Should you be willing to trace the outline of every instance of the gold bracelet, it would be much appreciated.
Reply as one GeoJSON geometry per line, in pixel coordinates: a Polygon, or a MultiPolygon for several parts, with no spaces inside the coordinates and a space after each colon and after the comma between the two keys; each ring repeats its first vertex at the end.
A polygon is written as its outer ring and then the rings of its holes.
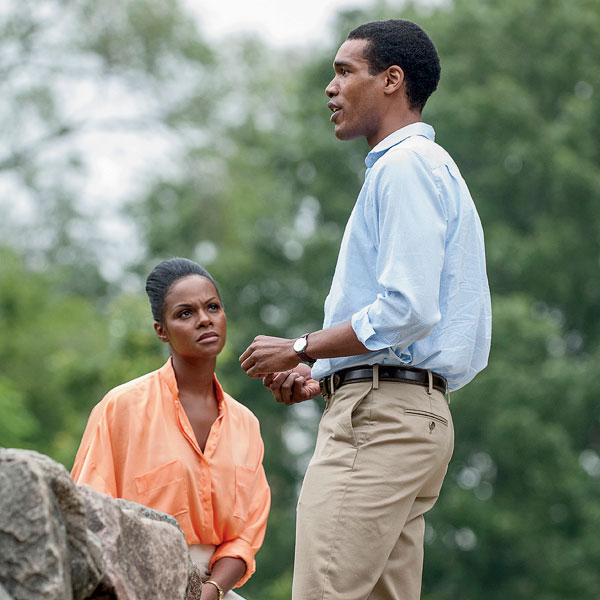
{"type": "Polygon", "coordinates": [[[222,587],[215,581],[211,579],[207,579],[204,583],[209,583],[213,585],[217,588],[218,594],[218,600],[223,600],[224,596],[224,591],[222,587]]]}

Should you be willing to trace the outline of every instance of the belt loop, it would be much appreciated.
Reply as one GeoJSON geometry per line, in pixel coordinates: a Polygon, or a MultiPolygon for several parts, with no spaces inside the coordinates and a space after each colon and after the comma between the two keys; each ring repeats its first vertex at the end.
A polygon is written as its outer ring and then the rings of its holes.
{"type": "Polygon", "coordinates": [[[329,377],[330,377],[330,395],[331,397],[334,393],[335,389],[334,376],[336,374],[332,373],[329,377]]]}
{"type": "Polygon", "coordinates": [[[428,381],[428,386],[427,391],[428,395],[432,395],[433,387],[433,376],[431,370],[427,369],[428,381]]]}
{"type": "Polygon", "coordinates": [[[448,406],[450,403],[450,393],[449,384],[447,380],[445,378],[445,388],[446,392],[445,394],[448,406]]]}
{"type": "Polygon", "coordinates": [[[376,364],[372,366],[373,380],[373,389],[375,390],[379,389],[379,366],[380,365],[376,364]]]}

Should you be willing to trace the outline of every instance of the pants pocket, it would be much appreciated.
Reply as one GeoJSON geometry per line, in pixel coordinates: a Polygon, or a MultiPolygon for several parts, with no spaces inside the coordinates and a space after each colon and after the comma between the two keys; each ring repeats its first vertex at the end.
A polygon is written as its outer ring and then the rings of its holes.
{"type": "Polygon", "coordinates": [[[447,427],[449,423],[448,419],[442,416],[436,414],[432,412],[416,409],[409,409],[405,408],[403,412],[407,415],[419,416],[424,418],[433,420],[447,427]]]}
{"type": "Polygon", "coordinates": [[[372,399],[371,388],[371,382],[357,384],[350,384],[337,391],[332,399],[328,418],[334,420],[334,438],[346,441],[356,448],[364,442],[370,424],[372,399]]]}

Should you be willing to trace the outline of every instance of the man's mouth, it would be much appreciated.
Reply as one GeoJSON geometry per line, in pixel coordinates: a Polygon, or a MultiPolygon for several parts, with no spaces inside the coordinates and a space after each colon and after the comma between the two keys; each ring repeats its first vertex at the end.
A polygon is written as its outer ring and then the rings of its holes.
{"type": "Polygon", "coordinates": [[[329,101],[328,106],[332,112],[333,113],[330,118],[330,121],[333,122],[335,121],[337,117],[339,112],[341,111],[341,107],[340,107],[335,104],[329,101]]]}

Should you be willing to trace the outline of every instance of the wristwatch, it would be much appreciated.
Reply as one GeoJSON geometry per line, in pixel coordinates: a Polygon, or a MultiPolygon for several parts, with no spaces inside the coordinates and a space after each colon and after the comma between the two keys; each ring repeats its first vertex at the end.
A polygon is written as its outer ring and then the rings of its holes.
{"type": "Polygon", "coordinates": [[[224,591],[222,587],[215,581],[211,579],[207,579],[209,580],[204,581],[204,584],[209,583],[216,587],[218,594],[218,600],[223,600],[224,596],[224,591]]]}
{"type": "Polygon", "coordinates": [[[309,333],[305,333],[294,341],[293,348],[297,355],[298,355],[302,362],[308,363],[310,367],[315,363],[315,359],[308,356],[305,352],[307,345],[307,340],[309,333]]]}

